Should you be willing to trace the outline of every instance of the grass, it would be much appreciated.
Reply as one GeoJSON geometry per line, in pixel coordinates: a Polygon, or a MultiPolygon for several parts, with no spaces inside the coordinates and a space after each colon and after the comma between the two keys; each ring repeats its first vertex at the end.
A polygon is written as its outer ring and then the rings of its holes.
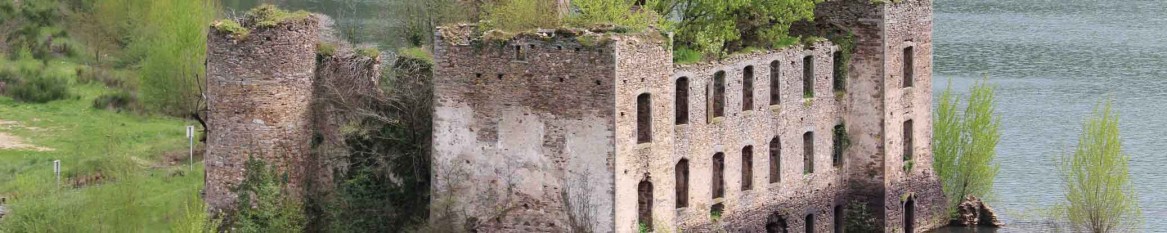
{"type": "MultiPolygon", "coordinates": [[[[191,197],[197,195],[203,183],[201,166],[190,172],[185,164],[167,166],[160,162],[164,152],[184,149],[187,143],[183,126],[194,123],[174,118],[117,113],[93,108],[92,104],[99,96],[116,92],[96,82],[84,84],[77,81],[76,70],[79,65],[60,61],[49,61],[43,71],[68,78],[72,97],[42,104],[24,103],[5,96],[0,98],[0,119],[19,124],[0,126],[0,132],[25,139],[26,143],[53,149],[49,151],[35,151],[0,149],[0,196],[8,197],[11,211],[0,226],[0,232],[165,232],[178,221],[190,218],[195,208],[201,213],[201,200],[191,197]],[[54,181],[51,165],[55,159],[62,162],[62,185],[59,189],[54,181]],[[75,187],[71,184],[76,180],[90,180],[89,184],[75,187]]],[[[40,60],[0,61],[0,66],[35,66],[40,60]]]]}
{"type": "Polygon", "coordinates": [[[311,13],[302,10],[293,12],[289,12],[270,4],[265,4],[251,10],[247,14],[249,17],[255,20],[255,26],[260,27],[273,27],[285,22],[301,21],[311,17],[311,13]]]}
{"type": "Polygon", "coordinates": [[[400,49],[399,54],[401,56],[420,60],[428,62],[430,64],[434,64],[434,58],[432,53],[426,49],[421,47],[412,47],[410,48],[404,48],[400,49]]]}

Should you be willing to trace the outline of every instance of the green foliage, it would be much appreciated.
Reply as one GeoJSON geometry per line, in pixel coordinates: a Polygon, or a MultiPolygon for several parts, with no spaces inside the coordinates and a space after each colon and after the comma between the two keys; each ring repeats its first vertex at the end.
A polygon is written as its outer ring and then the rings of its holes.
{"type": "Polygon", "coordinates": [[[844,210],[845,222],[845,232],[880,232],[879,223],[880,219],[875,217],[872,212],[864,202],[853,200],[848,202],[844,210]]]}
{"type": "Polygon", "coordinates": [[[245,178],[235,190],[238,196],[237,206],[235,210],[232,227],[240,232],[300,232],[304,229],[306,220],[301,202],[289,196],[286,190],[286,174],[279,174],[276,169],[250,155],[245,166],[245,178]]]}
{"type": "Polygon", "coordinates": [[[180,214],[176,218],[174,224],[170,226],[170,232],[177,233],[216,233],[218,228],[221,224],[221,220],[210,217],[206,209],[205,203],[199,195],[190,195],[180,214]]]}
{"type": "Polygon", "coordinates": [[[120,91],[100,96],[93,101],[93,108],[98,109],[109,110],[121,112],[140,112],[143,110],[134,94],[127,91],[120,91]]]}
{"type": "Polygon", "coordinates": [[[331,43],[323,42],[318,42],[316,45],[316,50],[318,55],[325,56],[330,56],[334,55],[337,49],[337,45],[331,43]]]}
{"type": "Polygon", "coordinates": [[[245,39],[250,35],[250,30],[244,27],[234,20],[223,20],[216,20],[211,27],[221,32],[225,32],[230,34],[236,39],[245,39]]]}
{"type": "Polygon", "coordinates": [[[408,48],[403,48],[399,50],[398,55],[404,57],[421,60],[426,62],[430,64],[434,64],[434,58],[432,53],[428,50],[424,48],[420,47],[412,47],[408,48]]]}
{"type": "Polygon", "coordinates": [[[815,5],[823,0],[735,0],[731,1],[717,0],[664,0],[647,5],[657,12],[669,12],[666,17],[679,19],[675,26],[676,32],[675,39],[678,47],[694,49],[707,55],[722,56],[747,47],[771,48],[788,36],[788,30],[794,22],[813,19],[813,12],[815,5]]]}
{"type": "Polygon", "coordinates": [[[992,186],[1000,165],[994,162],[996,156],[995,149],[1000,139],[1000,117],[995,115],[995,96],[993,87],[986,78],[972,87],[968,105],[962,115],[958,115],[956,109],[960,104],[960,99],[952,95],[951,84],[941,95],[933,125],[933,145],[934,169],[940,178],[944,192],[949,197],[948,210],[950,215],[955,215],[959,202],[967,196],[985,197],[991,194],[992,186]]]}
{"type": "Polygon", "coordinates": [[[357,49],[357,54],[358,54],[365,57],[371,58],[375,58],[380,56],[380,50],[375,47],[366,47],[368,48],[363,48],[357,49]]]}
{"type": "Polygon", "coordinates": [[[62,42],[67,40],[68,33],[59,25],[65,15],[56,0],[38,0],[36,1],[21,1],[13,3],[6,3],[0,7],[0,11],[13,13],[0,16],[0,21],[15,21],[18,26],[12,31],[5,35],[5,41],[12,47],[14,52],[27,54],[37,59],[47,59],[55,53],[68,53],[73,50],[62,46],[62,42]]]}
{"type": "Polygon", "coordinates": [[[1113,113],[1111,101],[1096,108],[1093,115],[1084,125],[1084,130],[1079,139],[1078,145],[1072,154],[1065,154],[1060,157],[1059,169],[1061,173],[1066,201],[1065,212],[1071,227],[1078,232],[1138,232],[1141,224],[1141,210],[1134,186],[1130,179],[1129,166],[1130,156],[1123,152],[1117,114],[1113,113]]]}
{"type": "Polygon", "coordinates": [[[651,232],[647,224],[645,223],[638,223],[637,228],[637,232],[642,233],[646,233],[651,232]]]}
{"type": "Polygon", "coordinates": [[[140,4],[148,8],[142,18],[134,19],[150,22],[149,27],[139,29],[135,41],[129,46],[146,52],[141,64],[140,77],[141,81],[140,96],[143,103],[148,109],[176,116],[187,116],[197,110],[201,96],[200,92],[205,79],[204,63],[206,51],[207,25],[213,19],[216,7],[213,0],[161,0],[140,4]]]}
{"type": "Polygon", "coordinates": [[[703,60],[703,54],[699,52],[692,49],[686,48],[677,48],[673,50],[674,59],[674,63],[679,64],[692,64],[700,62],[703,60]]]}
{"type": "Polygon", "coordinates": [[[251,10],[247,14],[247,18],[257,27],[273,27],[282,23],[305,20],[311,17],[311,13],[301,10],[302,11],[289,12],[279,8],[277,6],[270,4],[263,4],[251,10]]]}
{"type": "Polygon", "coordinates": [[[497,2],[486,3],[483,7],[483,19],[480,23],[481,30],[485,31],[495,29],[511,32],[521,32],[534,30],[540,28],[544,28],[551,29],[558,28],[562,25],[559,15],[553,12],[559,12],[554,1],[538,0],[500,0],[497,2]]]}
{"type": "Polygon", "coordinates": [[[660,22],[665,22],[660,15],[650,9],[643,9],[635,11],[629,11],[634,8],[635,1],[631,0],[573,0],[571,4],[575,13],[568,15],[564,20],[569,26],[585,28],[589,28],[598,26],[613,25],[628,28],[634,30],[642,30],[651,26],[655,26],[660,22]]]}
{"type": "MultiPolygon", "coordinates": [[[[22,76],[9,85],[5,93],[19,101],[35,103],[43,103],[51,101],[63,99],[69,97],[68,86],[68,79],[52,72],[47,72],[37,69],[23,69],[17,76],[22,76]]],[[[11,74],[0,74],[6,76],[11,74]]]]}

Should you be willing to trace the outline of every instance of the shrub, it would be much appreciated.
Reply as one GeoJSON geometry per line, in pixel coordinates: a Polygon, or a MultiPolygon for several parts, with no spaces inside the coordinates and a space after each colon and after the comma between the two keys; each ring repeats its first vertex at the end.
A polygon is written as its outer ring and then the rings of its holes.
{"type": "MultiPolygon", "coordinates": [[[[942,183],[942,188],[949,200],[947,208],[950,215],[955,216],[958,204],[968,195],[983,197],[989,196],[1000,165],[994,162],[995,149],[1000,137],[1000,117],[995,115],[994,91],[986,78],[972,87],[970,99],[963,115],[958,115],[955,108],[961,104],[959,98],[953,96],[950,86],[941,95],[934,120],[933,154],[934,158],[933,166],[942,183]]],[[[905,170],[915,164],[905,160],[905,170]]]]}
{"type": "Polygon", "coordinates": [[[483,20],[480,24],[482,30],[487,30],[496,29],[513,32],[529,31],[540,28],[558,28],[562,25],[559,15],[551,12],[558,12],[554,1],[538,0],[499,0],[501,1],[488,3],[483,6],[484,12],[483,20]]]}
{"type": "Polygon", "coordinates": [[[654,11],[650,9],[643,9],[632,12],[629,10],[634,8],[634,1],[626,0],[575,0],[570,2],[575,12],[564,19],[568,25],[576,27],[591,27],[603,25],[615,25],[635,30],[639,30],[647,28],[651,26],[656,26],[661,17],[654,11]]]}
{"type": "Polygon", "coordinates": [[[1122,152],[1122,145],[1119,133],[1118,119],[1112,110],[1112,105],[1109,101],[1096,109],[1093,115],[1084,125],[1084,130],[1079,139],[1077,147],[1072,154],[1061,155],[1059,169],[1061,173],[1066,201],[1065,211],[1071,227],[1078,232],[1138,232],[1141,216],[1139,202],[1129,172],[1129,156],[1122,152]]]}
{"type": "Polygon", "coordinates": [[[20,73],[23,78],[8,84],[6,92],[8,95],[19,101],[35,103],[43,103],[55,100],[63,99],[69,96],[68,89],[68,80],[64,78],[55,76],[48,75],[44,72],[39,70],[24,70],[20,73]]]}
{"type": "Polygon", "coordinates": [[[238,196],[237,205],[234,215],[232,227],[240,232],[299,232],[303,231],[306,218],[301,203],[297,200],[288,196],[285,191],[286,185],[285,176],[278,173],[276,169],[250,156],[246,164],[245,178],[235,190],[238,196]]]}
{"type": "Polygon", "coordinates": [[[673,51],[674,57],[674,62],[678,64],[690,64],[697,63],[703,60],[703,55],[699,52],[691,49],[685,48],[678,48],[673,51]]]}
{"type": "Polygon", "coordinates": [[[879,219],[874,216],[874,215],[865,203],[853,200],[848,202],[844,211],[844,216],[846,216],[845,227],[845,232],[877,232],[881,231],[878,224],[879,219]]]}
{"type": "Polygon", "coordinates": [[[94,100],[93,107],[96,109],[101,109],[121,112],[125,111],[132,112],[139,112],[142,110],[135,95],[126,91],[113,93],[100,96],[94,100]]]}

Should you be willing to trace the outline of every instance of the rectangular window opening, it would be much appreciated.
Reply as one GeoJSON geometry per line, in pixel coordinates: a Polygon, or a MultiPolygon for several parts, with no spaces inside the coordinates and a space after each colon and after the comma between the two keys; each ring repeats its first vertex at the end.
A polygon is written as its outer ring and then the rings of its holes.
{"type": "Polygon", "coordinates": [[[644,143],[651,142],[652,138],[651,121],[651,99],[649,93],[645,93],[637,96],[637,139],[638,143],[644,143]]]}
{"type": "Polygon", "coordinates": [[[815,89],[814,60],[814,56],[806,56],[803,60],[803,92],[804,98],[813,98],[815,95],[815,89]]]}
{"type": "Polygon", "coordinates": [[[741,170],[742,174],[742,190],[752,190],[752,168],[753,164],[752,157],[752,146],[747,146],[742,149],[742,166],[741,170]]]}
{"type": "Polygon", "coordinates": [[[687,77],[683,77],[676,80],[675,103],[675,117],[676,121],[674,122],[678,125],[687,124],[689,123],[689,96],[688,92],[689,88],[689,83],[687,77]]]}
{"type": "Polygon", "coordinates": [[[803,137],[804,141],[803,147],[804,151],[804,174],[814,173],[814,139],[813,132],[806,132],[803,137]]]}
{"type": "Polygon", "coordinates": [[[742,111],[748,111],[753,109],[753,92],[754,70],[753,66],[746,66],[743,71],[743,88],[742,92],[743,94],[742,111]]]}
{"type": "Polygon", "coordinates": [[[775,60],[771,62],[770,67],[769,87],[770,91],[770,105],[778,105],[780,102],[780,61],[775,60]]]}
{"type": "Polygon", "coordinates": [[[903,54],[903,87],[912,87],[914,83],[914,48],[910,46],[903,49],[903,54]]]}

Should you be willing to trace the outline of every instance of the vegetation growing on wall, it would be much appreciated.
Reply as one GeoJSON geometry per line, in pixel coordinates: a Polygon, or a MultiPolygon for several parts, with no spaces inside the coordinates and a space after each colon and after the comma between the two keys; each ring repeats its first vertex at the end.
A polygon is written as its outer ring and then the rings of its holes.
{"type": "Polygon", "coordinates": [[[1073,152],[1060,156],[1060,163],[1058,167],[1062,177],[1065,201],[1064,212],[1072,229],[1078,232],[1138,232],[1141,224],[1142,214],[1137,195],[1130,178],[1129,167],[1130,156],[1123,152],[1119,129],[1118,115],[1113,112],[1112,102],[1108,101],[1096,108],[1093,114],[1083,126],[1083,131],[1073,152]]]}
{"type": "Polygon", "coordinates": [[[657,12],[667,12],[666,18],[677,19],[675,29],[675,42],[677,47],[693,49],[707,55],[720,56],[750,47],[763,48],[774,48],[777,43],[790,36],[788,32],[791,25],[797,21],[813,19],[813,12],[815,5],[823,0],[746,0],[734,1],[712,0],[662,0],[649,2],[647,6],[657,12]]]}
{"type": "Polygon", "coordinates": [[[244,180],[234,190],[238,196],[237,205],[234,213],[229,219],[230,229],[240,232],[301,232],[304,228],[306,220],[303,210],[302,203],[298,200],[291,198],[286,189],[287,176],[264,162],[249,156],[245,165],[244,180]]]}
{"type": "Polygon", "coordinates": [[[954,216],[961,200],[970,195],[984,198],[992,192],[992,186],[999,169],[999,164],[994,162],[996,155],[995,149],[1000,139],[1000,117],[996,115],[994,87],[985,78],[972,87],[967,107],[960,115],[956,109],[960,104],[960,98],[953,95],[951,85],[941,94],[934,119],[933,149],[934,169],[941,181],[943,190],[948,198],[948,213],[954,216]]]}

